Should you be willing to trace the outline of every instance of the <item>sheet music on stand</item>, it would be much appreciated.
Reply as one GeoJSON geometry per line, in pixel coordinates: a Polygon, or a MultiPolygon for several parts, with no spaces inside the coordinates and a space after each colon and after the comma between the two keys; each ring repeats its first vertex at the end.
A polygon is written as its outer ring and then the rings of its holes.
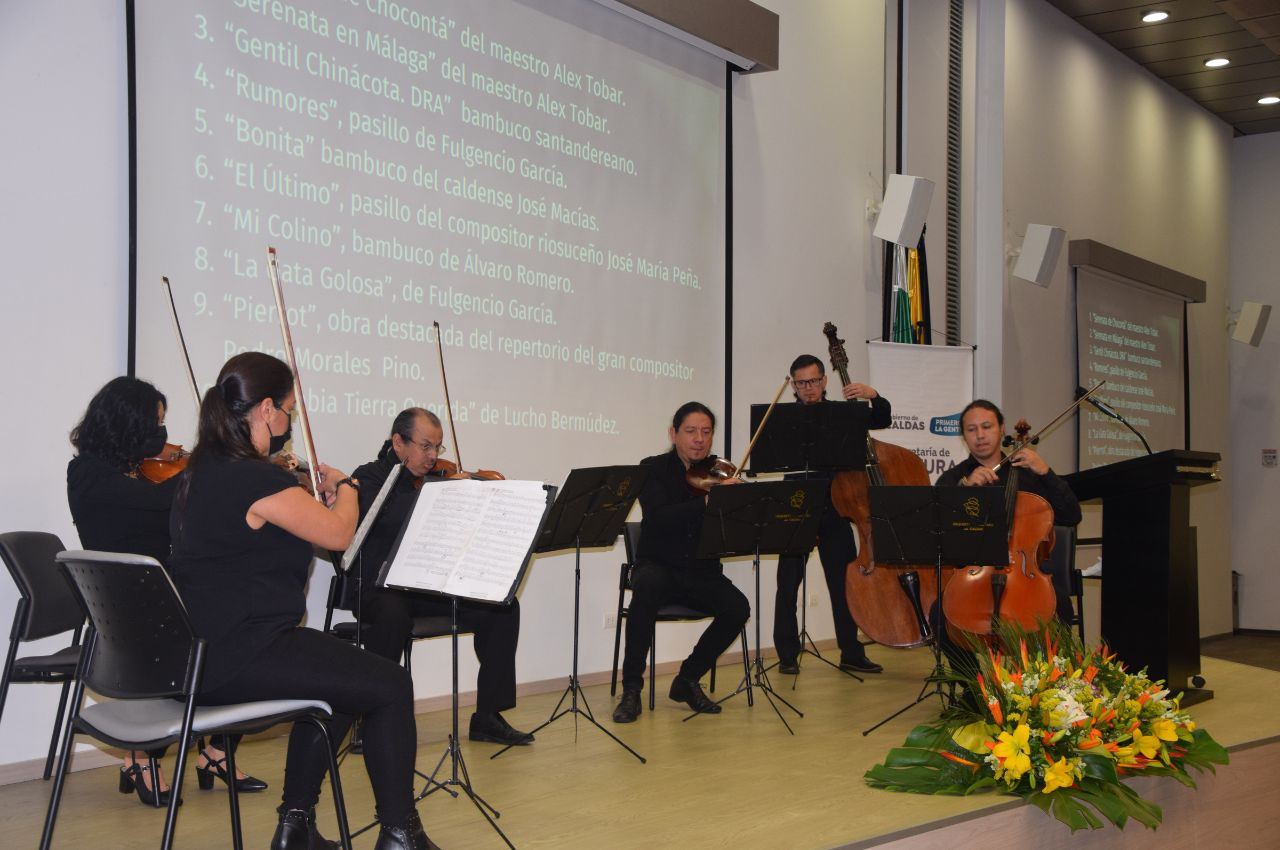
{"type": "Polygon", "coordinates": [[[481,481],[464,479],[447,481],[422,487],[413,510],[382,569],[378,585],[414,591],[427,591],[486,602],[509,603],[514,597],[557,488],[534,481],[481,481]]]}
{"type": "Polygon", "coordinates": [[[392,469],[366,514],[358,526],[351,542],[344,553],[339,564],[339,570],[343,573],[349,572],[368,534],[378,517],[384,504],[396,482],[403,468],[403,464],[397,463],[392,469]]]}

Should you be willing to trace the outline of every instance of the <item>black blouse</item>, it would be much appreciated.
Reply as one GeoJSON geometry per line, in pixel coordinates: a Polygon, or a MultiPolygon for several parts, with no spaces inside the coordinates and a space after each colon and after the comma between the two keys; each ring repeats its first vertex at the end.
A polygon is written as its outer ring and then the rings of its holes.
{"type": "Polygon", "coordinates": [[[70,461],[67,468],[67,484],[68,504],[84,549],[151,556],[162,564],[168,564],[170,554],[169,515],[178,481],[177,476],[159,484],[128,476],[96,457],[80,455],[70,461]]]}
{"type": "Polygon", "coordinates": [[[192,476],[184,510],[173,512],[170,525],[173,547],[170,564],[176,586],[182,596],[197,635],[209,642],[202,690],[213,690],[231,680],[248,659],[274,641],[280,634],[298,626],[305,615],[305,586],[313,556],[312,544],[270,523],[256,530],[247,525],[246,516],[251,505],[265,497],[299,485],[294,475],[262,460],[209,457],[185,474],[192,476]]]}

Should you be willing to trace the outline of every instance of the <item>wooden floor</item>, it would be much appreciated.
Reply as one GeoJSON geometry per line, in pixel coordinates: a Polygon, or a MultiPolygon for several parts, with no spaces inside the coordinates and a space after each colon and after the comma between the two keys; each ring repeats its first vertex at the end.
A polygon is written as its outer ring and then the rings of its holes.
{"type": "MultiPolygon", "coordinates": [[[[683,723],[681,708],[664,697],[670,677],[661,677],[657,710],[624,727],[613,724],[607,685],[586,688],[587,698],[603,725],[647,758],[643,765],[587,721],[569,716],[538,733],[537,743],[490,760],[497,747],[464,742],[463,750],[475,789],[502,812],[499,823],[518,848],[772,848],[811,850],[871,844],[921,833],[932,823],[1007,805],[1009,799],[987,794],[966,798],[923,797],[868,789],[861,775],[913,726],[936,715],[936,700],[916,707],[867,738],[861,729],[914,699],[932,660],[927,650],[895,651],[875,647],[872,654],[888,671],[861,684],[808,657],[792,691],[792,677],[773,677],[782,695],[806,713],[802,719],[781,708],[797,733],[792,737],[761,695],[749,709],[744,695],[730,700],[721,716],[702,716],[683,723]]],[[[155,846],[164,816],[117,792],[114,767],[75,772],[69,778],[54,844],[64,848],[155,846]]],[[[1203,671],[1217,698],[1192,709],[1198,720],[1229,748],[1280,735],[1280,672],[1205,657],[1203,671]]],[[[245,742],[239,761],[273,786],[265,794],[242,796],[247,848],[267,847],[272,833],[283,767],[283,737],[245,742]]],[[[418,806],[429,833],[443,848],[500,848],[504,845],[469,801],[435,793],[418,806]]],[[[51,784],[31,781],[0,787],[0,847],[31,847],[37,844],[51,784]]],[[[222,848],[230,846],[225,789],[201,793],[190,780],[178,822],[179,848],[222,848]]],[[[342,772],[352,825],[369,821],[374,807],[360,757],[347,759],[342,772]]],[[[419,715],[418,767],[429,772],[443,751],[449,719],[447,712],[419,715]]],[[[531,728],[548,718],[559,693],[526,697],[508,716],[518,728],[531,728]]],[[[331,805],[322,797],[320,824],[327,837],[336,836],[331,805]]],[[[733,666],[720,667],[721,687],[735,678],[733,666]]],[[[356,839],[356,847],[372,847],[373,832],[356,839]]],[[[1046,819],[1035,828],[1067,831],[1046,819]]]]}

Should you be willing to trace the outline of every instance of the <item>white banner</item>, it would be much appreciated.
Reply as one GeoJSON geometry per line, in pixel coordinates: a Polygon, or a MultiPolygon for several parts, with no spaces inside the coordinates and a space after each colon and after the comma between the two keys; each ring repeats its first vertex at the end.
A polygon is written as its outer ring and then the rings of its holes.
{"type": "Polygon", "coordinates": [[[966,346],[955,347],[877,342],[868,342],[869,384],[892,403],[892,428],[872,434],[878,439],[911,449],[923,459],[932,479],[969,456],[960,435],[959,413],[973,398],[973,348],[966,346]]]}

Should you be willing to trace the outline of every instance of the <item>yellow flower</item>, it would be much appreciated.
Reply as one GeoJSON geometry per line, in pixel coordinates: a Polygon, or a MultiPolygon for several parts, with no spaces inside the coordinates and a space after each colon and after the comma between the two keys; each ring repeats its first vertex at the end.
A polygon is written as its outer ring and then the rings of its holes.
{"type": "Polygon", "coordinates": [[[1151,726],[1152,730],[1156,737],[1163,741],[1171,742],[1177,740],[1176,727],[1175,723],[1171,720],[1166,718],[1161,718],[1152,722],[1151,726]]]}
{"type": "Polygon", "coordinates": [[[1045,770],[1044,779],[1045,784],[1042,793],[1048,794],[1059,788],[1066,788],[1074,784],[1075,778],[1074,766],[1068,758],[1064,757],[1059,760],[1050,764],[1045,770]]]}
{"type": "Polygon", "coordinates": [[[1155,736],[1144,735],[1139,732],[1135,732],[1132,745],[1135,750],[1147,759],[1151,759],[1155,758],[1160,749],[1160,740],[1155,736]]]}
{"type": "Polygon", "coordinates": [[[1001,766],[997,773],[998,777],[1002,774],[1006,781],[1015,782],[1023,776],[1031,767],[1029,740],[1030,728],[1027,724],[1018,724],[1013,733],[1001,732],[998,737],[998,741],[992,749],[993,754],[1001,759],[1001,766]]]}

